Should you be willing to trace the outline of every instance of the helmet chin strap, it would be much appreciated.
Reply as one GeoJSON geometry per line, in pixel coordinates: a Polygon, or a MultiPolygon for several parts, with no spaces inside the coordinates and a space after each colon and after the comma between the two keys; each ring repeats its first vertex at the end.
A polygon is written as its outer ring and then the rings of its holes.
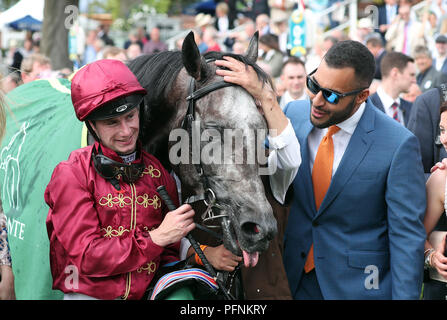
{"type": "Polygon", "coordinates": [[[95,131],[91,125],[90,122],[92,120],[88,120],[86,121],[85,122],[86,126],[91,135],[93,136],[96,141],[101,142],[100,138],[97,135],[95,131]]]}

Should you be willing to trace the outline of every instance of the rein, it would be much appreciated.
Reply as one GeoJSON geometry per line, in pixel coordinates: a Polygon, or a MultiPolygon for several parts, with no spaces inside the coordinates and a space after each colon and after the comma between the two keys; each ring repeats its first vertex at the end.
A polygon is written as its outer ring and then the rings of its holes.
{"type": "MultiPolygon", "coordinates": [[[[223,207],[218,203],[218,199],[215,192],[212,190],[201,163],[195,165],[196,171],[204,190],[203,194],[192,195],[185,200],[185,203],[190,204],[203,201],[207,208],[201,217],[204,223],[218,219],[222,219],[221,224],[223,229],[229,232],[231,224],[228,214],[224,212],[223,207]]],[[[183,129],[187,130],[189,136],[191,151],[192,149],[192,126],[195,119],[195,102],[210,93],[217,90],[236,85],[223,81],[215,82],[199,89],[195,91],[195,79],[191,77],[189,88],[189,93],[186,99],[188,103],[187,111],[181,125],[183,129]]],[[[227,299],[235,299],[229,292],[233,284],[234,277],[237,270],[237,267],[231,276],[230,287],[227,291],[223,285],[223,279],[219,277],[212,266],[207,260],[203,252],[195,239],[189,234],[188,239],[196,252],[201,259],[206,269],[214,276],[215,276],[220,288],[227,299]]],[[[197,228],[208,233],[217,239],[222,240],[223,236],[209,229],[217,226],[208,225],[209,228],[196,223],[197,228]]],[[[224,272],[221,276],[226,279],[229,277],[229,272],[224,272]]],[[[214,59],[205,61],[208,62],[214,61],[214,59]]]]}
{"type": "MultiPolygon", "coordinates": [[[[207,207],[207,208],[202,216],[203,223],[220,218],[226,219],[225,223],[229,224],[230,222],[226,213],[222,213],[223,207],[218,202],[216,194],[212,189],[205,174],[201,163],[195,165],[196,171],[201,181],[204,190],[203,194],[194,195],[187,198],[185,203],[191,204],[198,202],[203,201],[207,207]],[[214,209],[218,209],[220,211],[217,215],[214,209]]],[[[197,90],[195,90],[195,79],[191,77],[189,89],[189,94],[186,99],[188,103],[188,106],[186,114],[182,122],[182,128],[188,131],[190,139],[190,146],[192,143],[192,124],[195,119],[195,102],[201,98],[212,92],[226,87],[235,86],[234,84],[223,81],[216,82],[208,85],[197,90]]],[[[223,238],[205,227],[198,225],[198,228],[213,235],[215,237],[220,239],[223,238]]],[[[214,60],[207,60],[206,63],[214,61],[214,60]]],[[[216,227],[211,225],[208,227],[216,227]]]]}

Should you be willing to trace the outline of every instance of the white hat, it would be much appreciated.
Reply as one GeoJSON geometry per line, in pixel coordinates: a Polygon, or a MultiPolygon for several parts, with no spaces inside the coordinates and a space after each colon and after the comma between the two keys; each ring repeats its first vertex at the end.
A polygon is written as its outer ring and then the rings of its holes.
{"type": "Polygon", "coordinates": [[[202,27],[207,25],[212,24],[213,20],[212,16],[208,14],[200,13],[196,15],[195,20],[196,27],[202,27]]]}
{"type": "Polygon", "coordinates": [[[361,18],[358,22],[358,28],[373,28],[373,25],[371,19],[367,18],[361,18]]]}

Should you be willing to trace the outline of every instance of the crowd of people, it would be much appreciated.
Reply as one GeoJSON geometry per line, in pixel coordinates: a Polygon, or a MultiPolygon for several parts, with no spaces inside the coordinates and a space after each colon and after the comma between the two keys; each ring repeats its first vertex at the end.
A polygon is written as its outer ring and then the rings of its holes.
{"type": "MultiPolygon", "coordinates": [[[[412,0],[386,0],[378,9],[378,25],[374,26],[368,18],[359,19],[356,32],[332,31],[324,36],[317,32],[307,38],[305,54],[294,56],[288,46],[289,18],[298,7],[296,1],[254,1],[249,15],[236,11],[232,0],[217,3],[215,15],[198,14],[195,18],[194,37],[200,53],[218,51],[245,54],[256,31],[259,35],[258,66],[271,77],[273,87],[265,87],[252,67],[241,67],[241,63],[231,58],[216,61],[218,75],[226,81],[240,85],[254,97],[270,129],[276,129],[279,136],[268,136],[271,144],[280,167],[288,169],[287,184],[292,186],[293,198],[283,240],[282,260],[289,293],[281,298],[302,299],[420,299],[447,299],[447,258],[444,254],[447,230],[446,204],[447,148],[447,21],[446,17],[447,1],[438,0],[428,1],[421,13],[413,11],[412,0]]],[[[94,194],[98,191],[130,196],[139,189],[151,195],[160,183],[167,185],[172,198],[178,203],[174,180],[155,158],[140,149],[138,109],[145,91],[124,63],[141,55],[167,51],[169,46],[160,37],[160,31],[156,26],[147,33],[142,27],[130,32],[123,48],[116,47],[106,28],[88,31],[84,54],[79,58],[83,67],[72,79],[72,99],[77,118],[85,122],[96,143],[76,151],[56,168],[45,194],[45,200],[50,208],[47,224],[51,248],[51,264],[54,288],[62,290],[66,299],[90,299],[141,298],[152,277],[143,277],[134,270],[145,263],[159,265],[179,258],[182,238],[195,227],[192,218],[194,212],[188,204],[174,211],[152,207],[146,212],[157,213],[153,221],[145,221],[146,228],[133,223],[120,230],[108,230],[101,221],[108,219],[106,206],[94,206],[94,194]],[[76,265],[83,273],[81,280],[83,290],[74,293],[63,288],[64,278],[62,267],[70,263],[76,265]],[[118,172],[119,176],[106,176],[107,165],[118,169],[123,163],[133,170],[118,172]],[[118,94],[108,83],[114,79],[126,88],[118,94]],[[82,235],[74,229],[62,232],[70,224],[77,225],[83,220],[82,235]],[[69,204],[78,193],[82,206],[74,207],[69,204]],[[148,165],[159,175],[141,174],[148,165]],[[97,239],[98,230],[104,230],[108,239],[97,239]],[[131,272],[138,284],[130,286],[131,272]],[[125,263],[113,263],[123,258],[125,263]]],[[[10,51],[10,73],[2,80],[2,90],[7,92],[24,83],[54,77],[69,77],[74,70],[52,70],[51,61],[39,52],[38,45],[29,37],[22,48],[10,51]]],[[[0,298],[14,298],[14,278],[11,266],[4,215],[0,214],[0,298]]],[[[204,246],[205,255],[219,269],[232,271],[243,260],[221,246],[216,248],[204,246]]],[[[301,8],[308,27],[314,31],[318,29],[309,8],[301,8]]],[[[331,13],[329,24],[334,27],[341,18],[331,13]]],[[[0,111],[0,134],[4,129],[4,117],[0,111]]],[[[174,50],[181,49],[183,39],[179,39],[174,50]]]]}

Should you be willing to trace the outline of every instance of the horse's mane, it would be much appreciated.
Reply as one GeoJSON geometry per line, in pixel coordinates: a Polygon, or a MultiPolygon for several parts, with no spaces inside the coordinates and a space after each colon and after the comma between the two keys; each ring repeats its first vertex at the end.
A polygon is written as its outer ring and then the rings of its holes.
{"type": "Polygon", "coordinates": [[[148,92],[146,100],[149,104],[153,105],[163,99],[165,92],[169,92],[173,83],[183,66],[181,51],[166,51],[148,55],[144,55],[140,56],[135,59],[128,62],[128,66],[136,76],[140,83],[148,92]]]}
{"type": "MultiPolygon", "coordinates": [[[[145,104],[140,113],[140,137],[149,152],[155,155],[166,166],[170,165],[167,159],[167,145],[166,141],[167,137],[162,135],[160,129],[165,129],[167,124],[172,116],[176,107],[167,108],[167,98],[173,95],[173,85],[179,73],[184,66],[181,51],[165,51],[149,55],[142,55],[133,60],[129,61],[127,64],[130,69],[136,76],[141,85],[146,89],[148,93],[145,97],[145,104]],[[152,146],[146,144],[150,139],[152,146]]],[[[210,52],[203,55],[206,60],[218,60],[223,58],[223,56],[229,56],[244,63],[253,67],[259,77],[263,82],[272,84],[270,77],[259,67],[244,56],[235,54],[218,52],[210,52]]],[[[201,77],[201,81],[205,81],[213,76],[211,68],[204,68],[201,77]]]]}
{"type": "MultiPolygon", "coordinates": [[[[171,89],[173,83],[183,66],[182,55],[181,51],[166,51],[150,55],[143,55],[129,62],[128,65],[138,79],[142,86],[148,90],[148,94],[146,98],[148,103],[153,105],[159,103],[171,89]]],[[[205,60],[220,60],[225,56],[229,56],[235,59],[253,67],[260,79],[264,82],[269,82],[271,85],[271,80],[268,74],[263,71],[260,67],[248,59],[244,56],[232,53],[214,52],[209,52],[204,54],[205,60]]],[[[205,80],[212,75],[208,74],[201,80],[205,80]]]]}

